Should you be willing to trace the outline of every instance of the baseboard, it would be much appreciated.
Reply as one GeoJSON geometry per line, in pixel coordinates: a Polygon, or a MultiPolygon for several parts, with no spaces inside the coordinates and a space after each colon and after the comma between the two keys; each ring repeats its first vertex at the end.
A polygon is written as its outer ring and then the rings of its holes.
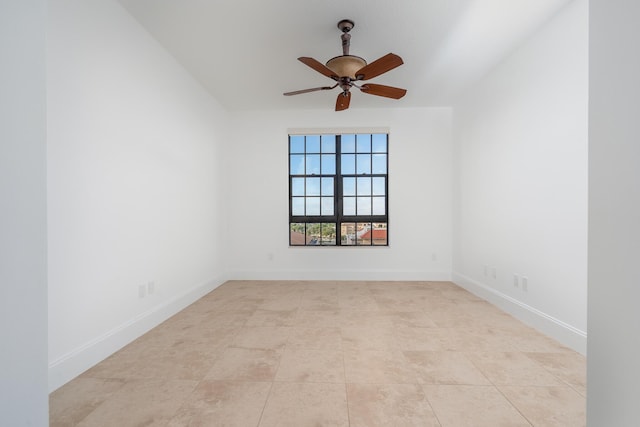
{"type": "Polygon", "coordinates": [[[226,279],[219,278],[195,286],[184,293],[162,303],[140,314],[126,322],[49,363],[49,393],[55,390],[112,354],[172,316],[185,308],[223,283],[226,279]]]}
{"type": "Polygon", "coordinates": [[[338,270],[332,269],[312,271],[310,270],[288,270],[273,270],[251,271],[249,270],[237,271],[229,273],[229,280],[312,280],[316,281],[329,280],[346,280],[389,281],[451,281],[451,272],[416,271],[366,270],[338,270]]]}
{"type": "Polygon", "coordinates": [[[511,297],[459,273],[453,272],[452,281],[458,285],[481,298],[486,300],[512,315],[526,324],[551,337],[566,346],[586,356],[587,342],[587,336],[586,332],[582,331],[543,312],[511,297]]]}

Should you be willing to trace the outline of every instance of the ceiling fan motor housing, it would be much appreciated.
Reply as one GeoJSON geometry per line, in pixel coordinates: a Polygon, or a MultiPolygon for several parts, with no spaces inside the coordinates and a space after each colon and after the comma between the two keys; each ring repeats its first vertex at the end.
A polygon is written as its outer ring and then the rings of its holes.
{"type": "Polygon", "coordinates": [[[342,78],[347,77],[353,80],[357,80],[356,72],[368,64],[363,58],[352,55],[342,55],[333,58],[326,62],[326,66],[338,76],[342,78]]]}

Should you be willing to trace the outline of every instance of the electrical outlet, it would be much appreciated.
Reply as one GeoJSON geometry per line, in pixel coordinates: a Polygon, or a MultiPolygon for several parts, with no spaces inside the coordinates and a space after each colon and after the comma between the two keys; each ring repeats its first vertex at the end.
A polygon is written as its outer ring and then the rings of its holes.
{"type": "Polygon", "coordinates": [[[486,265],[483,266],[484,270],[484,276],[486,277],[488,274],[488,266],[486,265]]]}
{"type": "Polygon", "coordinates": [[[493,279],[496,279],[497,277],[497,271],[496,267],[492,267],[492,275],[493,279]]]}
{"type": "Polygon", "coordinates": [[[155,282],[152,281],[147,284],[147,293],[149,294],[153,294],[155,290],[155,282]]]}
{"type": "Polygon", "coordinates": [[[513,277],[513,286],[517,288],[519,287],[519,276],[516,274],[514,274],[513,277]]]}
{"type": "Polygon", "coordinates": [[[438,258],[437,253],[433,252],[435,253],[432,253],[432,257],[431,257],[434,262],[438,260],[438,258]]]}
{"type": "Polygon", "coordinates": [[[522,288],[524,292],[527,292],[528,290],[528,278],[523,276],[522,279],[522,288]]]}
{"type": "Polygon", "coordinates": [[[146,294],[146,286],[144,285],[139,285],[139,292],[138,294],[139,298],[144,298],[146,294]]]}

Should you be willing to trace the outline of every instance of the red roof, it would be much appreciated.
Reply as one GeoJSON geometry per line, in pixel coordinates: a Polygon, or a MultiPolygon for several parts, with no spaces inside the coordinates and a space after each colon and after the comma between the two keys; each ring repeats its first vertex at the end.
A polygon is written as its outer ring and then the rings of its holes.
{"type": "Polygon", "coordinates": [[[362,234],[359,238],[363,240],[371,240],[371,234],[373,231],[373,240],[385,240],[387,237],[387,230],[385,229],[375,229],[373,230],[369,230],[362,234]]]}

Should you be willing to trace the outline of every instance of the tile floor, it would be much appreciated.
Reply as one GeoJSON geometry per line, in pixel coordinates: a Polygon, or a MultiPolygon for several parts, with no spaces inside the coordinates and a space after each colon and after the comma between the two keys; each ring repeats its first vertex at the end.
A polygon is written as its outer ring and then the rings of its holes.
{"type": "Polygon", "coordinates": [[[290,427],[348,426],[352,427],[451,426],[585,426],[586,358],[540,334],[486,302],[449,282],[329,282],[229,281],[50,395],[50,426],[191,426],[290,427]]]}

